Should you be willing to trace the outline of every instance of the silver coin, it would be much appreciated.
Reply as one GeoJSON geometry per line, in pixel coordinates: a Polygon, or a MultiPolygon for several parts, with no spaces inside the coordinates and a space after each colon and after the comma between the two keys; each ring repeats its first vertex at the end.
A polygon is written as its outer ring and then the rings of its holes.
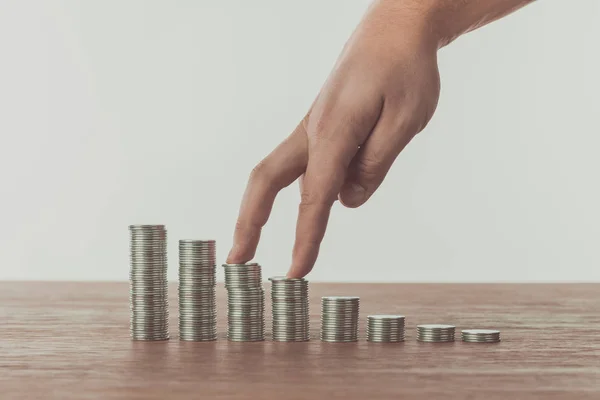
{"type": "Polygon", "coordinates": [[[462,342],[481,343],[493,343],[500,342],[500,331],[496,330],[482,329],[468,329],[461,332],[462,342]]]}
{"type": "Polygon", "coordinates": [[[462,334],[471,335],[499,335],[501,331],[496,330],[482,329],[468,329],[466,330],[462,330],[461,332],[462,334]]]}
{"type": "Polygon", "coordinates": [[[379,321],[389,321],[404,320],[406,316],[402,315],[383,314],[380,314],[376,315],[368,315],[367,318],[368,320],[379,321]]]}
{"type": "Polygon", "coordinates": [[[169,336],[169,311],[167,276],[167,245],[166,241],[167,235],[164,225],[132,225],[129,227],[130,233],[130,292],[129,296],[130,306],[130,332],[132,340],[167,340],[169,336]]]}
{"type": "Polygon", "coordinates": [[[186,239],[179,241],[179,284],[178,288],[179,302],[179,334],[180,340],[191,341],[209,341],[216,340],[216,324],[217,320],[215,287],[216,283],[216,240],[202,240],[186,239]]]}
{"type": "Polygon", "coordinates": [[[308,298],[308,281],[302,278],[289,278],[282,276],[276,276],[268,279],[271,283],[272,317],[272,329],[273,333],[272,338],[275,341],[291,342],[298,341],[306,341],[310,339],[309,307],[308,298]]]}
{"type": "Polygon", "coordinates": [[[323,296],[322,299],[322,301],[359,301],[360,297],[356,296],[323,296]]]}
{"type": "Polygon", "coordinates": [[[428,330],[454,330],[456,326],[451,325],[437,324],[426,324],[424,325],[419,325],[418,324],[417,329],[428,330]]]}
{"type": "Polygon", "coordinates": [[[228,323],[227,332],[228,341],[260,341],[264,340],[265,334],[265,325],[264,321],[265,309],[264,291],[262,287],[262,277],[260,265],[256,263],[250,264],[224,264],[225,278],[225,287],[227,291],[227,319],[228,323]]]}
{"type": "Polygon", "coordinates": [[[321,301],[321,329],[320,340],[327,342],[354,342],[358,340],[358,331],[359,323],[358,319],[359,313],[359,297],[353,296],[324,296],[321,301]]]}

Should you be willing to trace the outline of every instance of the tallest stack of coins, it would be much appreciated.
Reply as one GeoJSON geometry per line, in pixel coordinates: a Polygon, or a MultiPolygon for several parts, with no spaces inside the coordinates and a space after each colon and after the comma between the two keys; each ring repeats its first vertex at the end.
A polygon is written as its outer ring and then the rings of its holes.
{"type": "Polygon", "coordinates": [[[217,335],[216,328],[216,301],[215,297],[216,271],[216,244],[214,240],[179,240],[179,332],[180,340],[193,341],[209,341],[216,340],[217,335]]]}
{"type": "Polygon", "coordinates": [[[164,340],[169,339],[169,323],[167,273],[167,233],[164,225],[131,225],[129,228],[130,236],[130,332],[132,340],[164,340]]]}
{"type": "Polygon", "coordinates": [[[261,266],[255,262],[248,264],[224,264],[225,276],[225,286],[227,290],[228,300],[228,325],[227,336],[230,341],[261,341],[265,339],[264,330],[265,326],[264,311],[265,307],[264,302],[264,290],[262,284],[262,277],[261,266]]]}

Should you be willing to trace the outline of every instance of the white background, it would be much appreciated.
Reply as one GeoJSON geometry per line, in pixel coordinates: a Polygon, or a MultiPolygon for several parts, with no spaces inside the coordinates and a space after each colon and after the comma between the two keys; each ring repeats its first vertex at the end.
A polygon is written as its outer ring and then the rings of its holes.
{"type": "MultiPolygon", "coordinates": [[[[225,259],[245,182],[252,167],[295,127],[323,83],[344,43],[369,3],[365,0],[73,1],[0,0],[0,279],[73,280],[127,280],[129,223],[164,223],[169,229],[170,277],[176,280],[177,238],[216,238],[220,263],[225,259]]],[[[440,52],[442,93],[437,113],[426,130],[407,148],[376,195],[361,209],[349,210],[337,205],[311,281],[600,281],[600,117],[600,1],[543,0],[459,40],[440,52]]],[[[280,194],[257,255],[266,276],[287,272],[299,197],[296,184],[280,194]]]]}

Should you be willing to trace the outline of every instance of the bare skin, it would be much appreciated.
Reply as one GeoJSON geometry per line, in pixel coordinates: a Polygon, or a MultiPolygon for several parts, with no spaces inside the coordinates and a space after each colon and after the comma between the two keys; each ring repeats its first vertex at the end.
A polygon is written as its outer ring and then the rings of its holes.
{"type": "Polygon", "coordinates": [[[346,44],[336,64],[309,111],[294,131],[252,171],[242,202],[234,236],[234,244],[227,258],[227,263],[245,263],[254,257],[259,242],[261,229],[267,223],[276,194],[299,178],[301,195],[292,260],[288,277],[302,277],[309,273],[316,262],[320,245],[325,233],[332,205],[338,200],[347,207],[358,207],[366,202],[379,187],[396,158],[414,136],[424,129],[436,109],[440,90],[440,82],[437,61],[437,51],[463,34],[509,14],[534,0],[375,0],[346,44]]]}

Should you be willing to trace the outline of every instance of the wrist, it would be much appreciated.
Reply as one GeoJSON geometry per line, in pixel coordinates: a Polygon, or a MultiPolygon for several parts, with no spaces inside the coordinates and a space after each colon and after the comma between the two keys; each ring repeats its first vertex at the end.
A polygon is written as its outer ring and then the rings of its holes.
{"type": "Polygon", "coordinates": [[[534,1],[534,0],[402,0],[375,0],[369,13],[377,20],[383,21],[384,25],[398,28],[403,40],[407,33],[413,33],[437,49],[448,44],[463,34],[480,27],[509,14],[514,11],[534,1]]]}
{"type": "Polygon", "coordinates": [[[488,0],[484,1],[474,0],[431,0],[430,9],[428,15],[429,19],[429,23],[440,48],[450,43],[460,36],[505,16],[535,0],[488,0]]]}
{"type": "MultiPolygon", "coordinates": [[[[374,13],[385,20],[387,24],[400,28],[404,40],[407,34],[413,34],[431,44],[436,50],[448,44],[464,33],[470,30],[473,8],[482,8],[481,2],[470,0],[377,0],[373,3],[374,13]]],[[[492,3],[503,0],[488,0],[488,3],[492,3]]]]}
{"type": "Polygon", "coordinates": [[[416,42],[436,50],[440,47],[441,33],[434,22],[438,19],[439,11],[438,7],[440,0],[375,0],[367,13],[366,24],[366,30],[372,32],[377,35],[383,32],[393,41],[399,43],[416,42]]]}

